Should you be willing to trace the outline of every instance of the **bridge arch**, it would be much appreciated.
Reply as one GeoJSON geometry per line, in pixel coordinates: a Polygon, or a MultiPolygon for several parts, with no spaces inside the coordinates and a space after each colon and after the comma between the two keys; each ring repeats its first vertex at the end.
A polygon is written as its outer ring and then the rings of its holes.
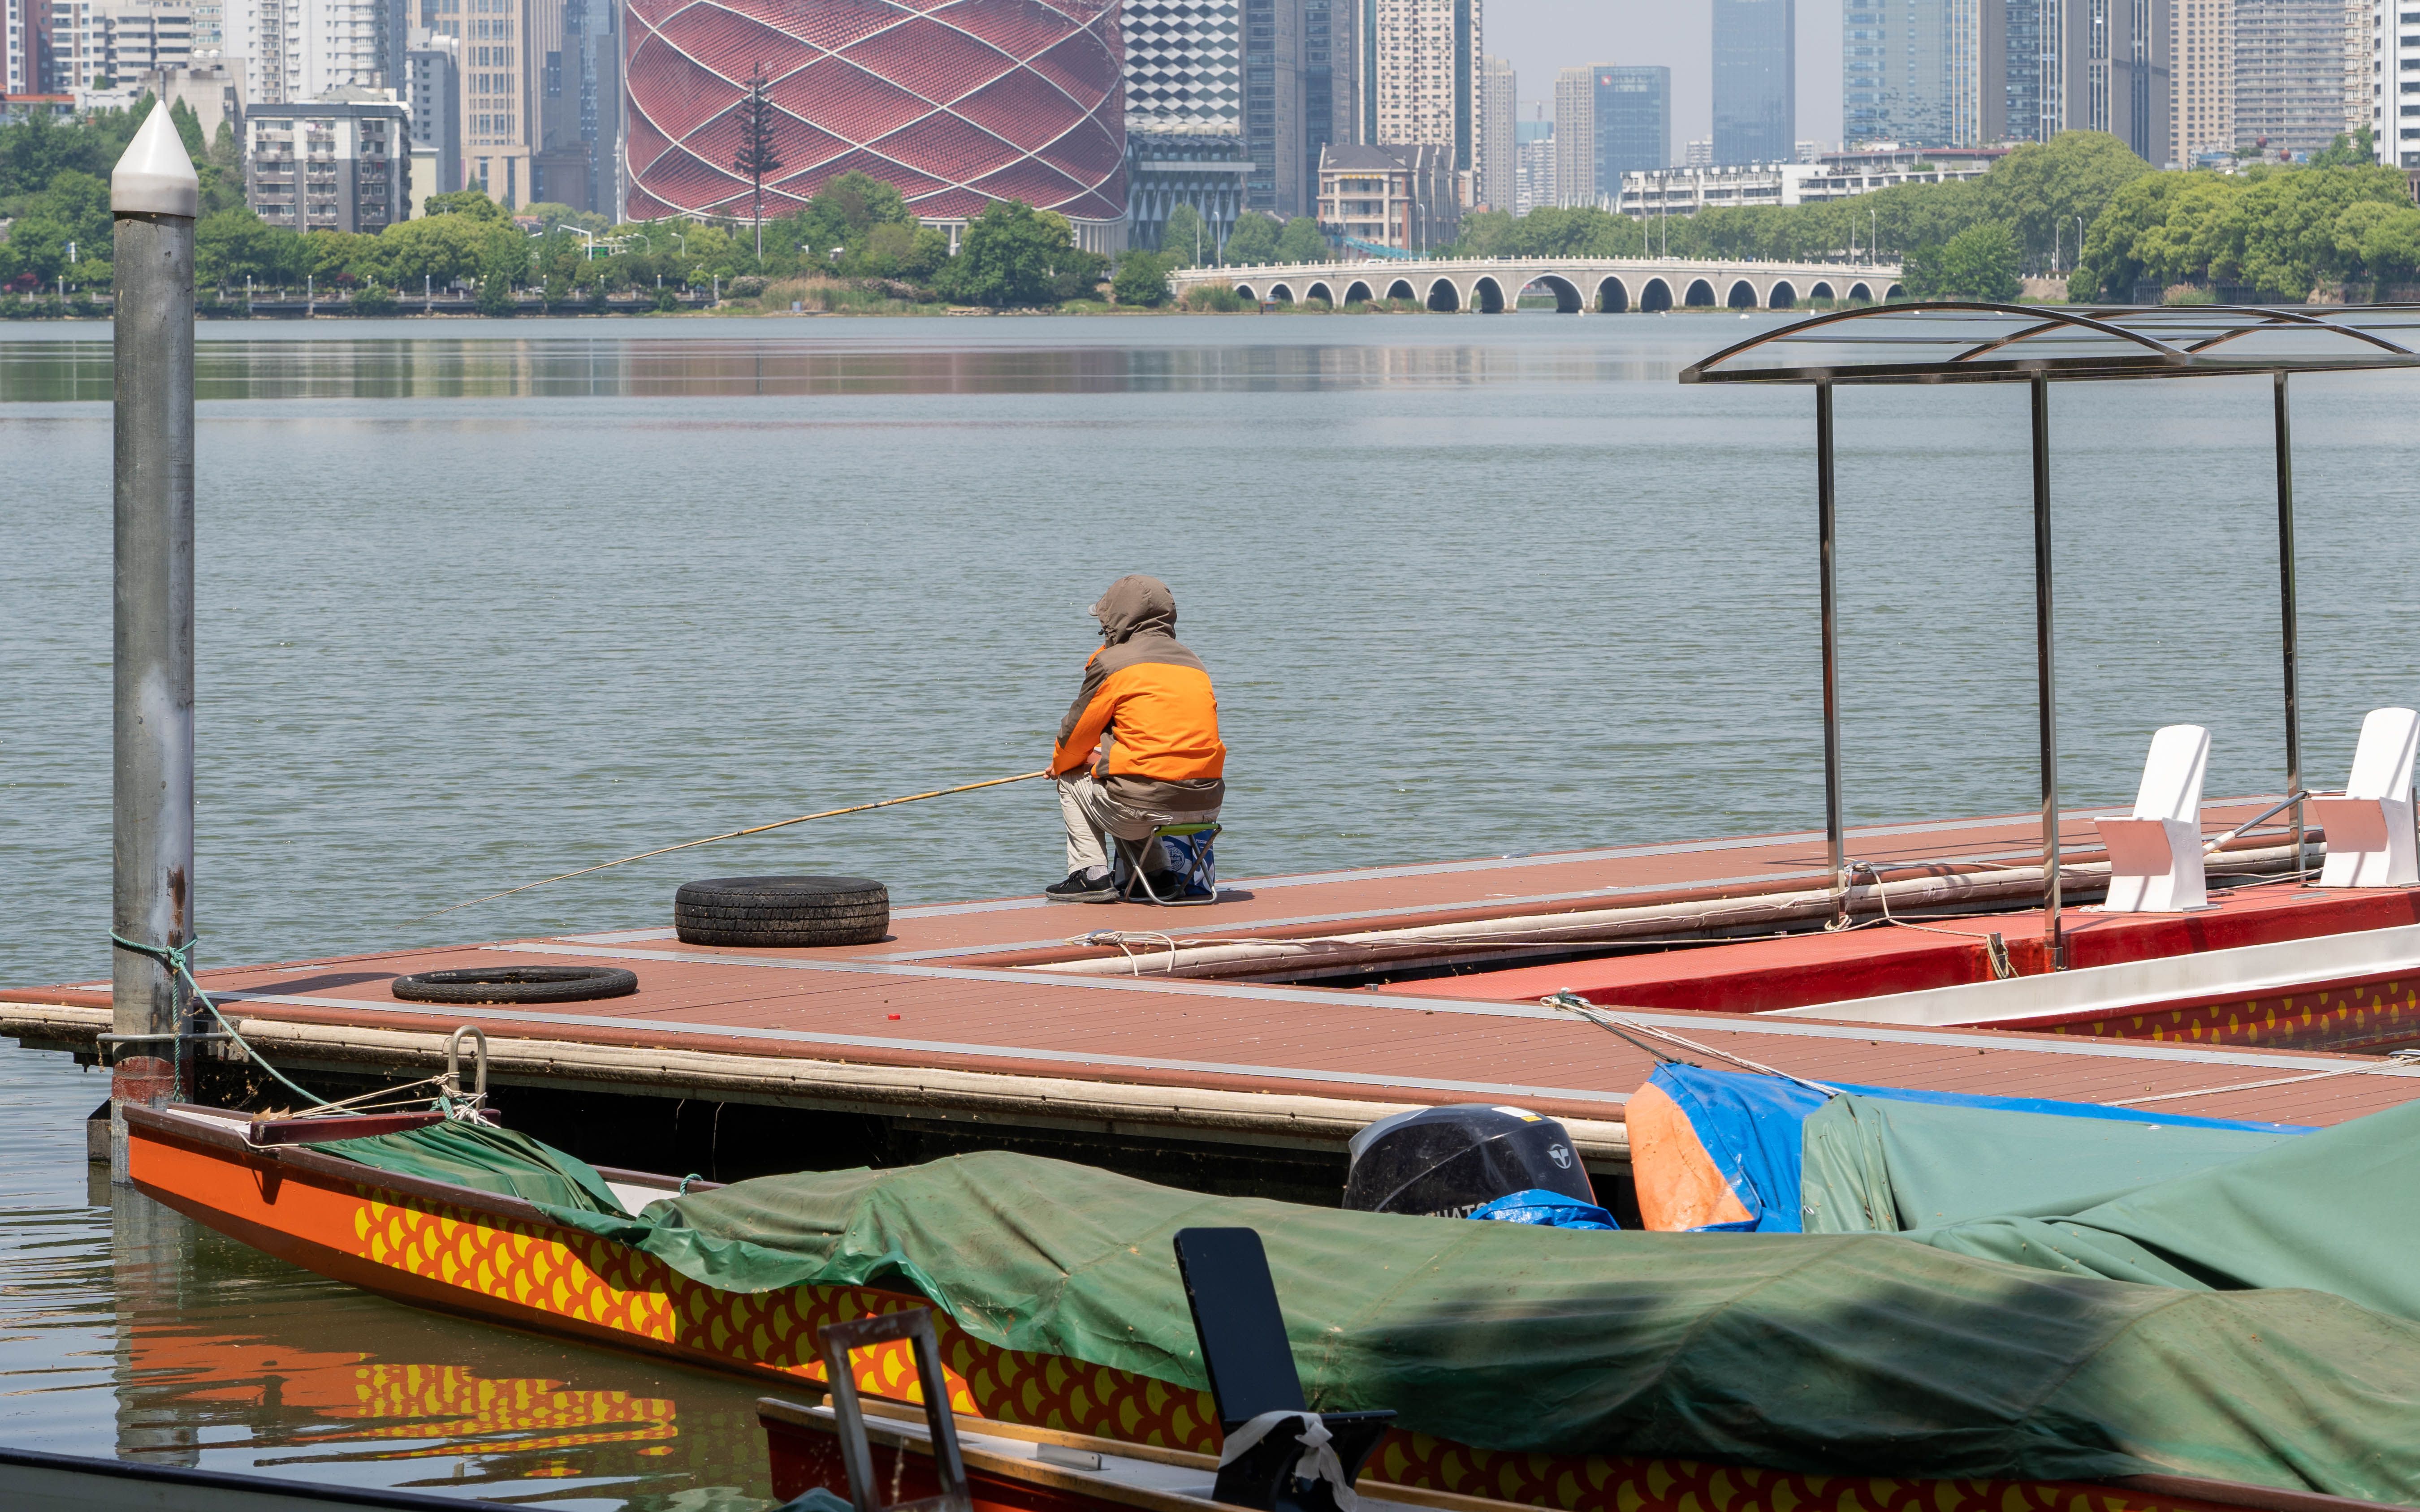
{"type": "Polygon", "coordinates": [[[1304,294],[1305,301],[1323,301],[1333,307],[1337,302],[1331,286],[1326,280],[1311,283],[1304,294]]]}
{"type": "Polygon", "coordinates": [[[1826,281],[1818,281],[1812,285],[1808,296],[1810,300],[1835,300],[1838,297],[1832,284],[1826,281]]]}
{"type": "Polygon", "coordinates": [[[1344,301],[1345,304],[1372,302],[1375,297],[1371,285],[1365,281],[1355,280],[1346,288],[1344,301]]]}
{"type": "MultiPolygon", "coordinates": [[[[1543,274],[1523,285],[1522,294],[1534,287],[1542,288],[1553,295],[1557,302],[1557,312],[1560,314],[1575,314],[1582,309],[1584,301],[1578,287],[1566,278],[1553,274],[1543,274]]],[[[1514,303],[1517,309],[1518,300],[1517,295],[1514,303]]]]}
{"type": "Polygon", "coordinates": [[[1903,287],[1900,284],[1895,283],[1888,285],[1884,297],[1885,301],[1902,299],[1906,296],[1903,287]]]}
{"type": "Polygon", "coordinates": [[[1847,295],[1849,301],[1872,302],[1873,299],[1871,288],[1867,283],[1858,282],[1852,285],[1847,295]]]}
{"type": "MultiPolygon", "coordinates": [[[[1595,292],[1595,306],[1602,313],[1624,313],[1632,307],[1631,294],[1620,277],[1608,276],[1599,281],[1595,292]]],[[[1669,302],[1668,291],[1666,304],[1669,302]]]]}
{"type": "Polygon", "coordinates": [[[1728,307],[1736,310],[1753,310],[1761,303],[1754,285],[1743,277],[1732,282],[1725,301],[1728,307]]]}
{"type": "Polygon", "coordinates": [[[1641,289],[1638,308],[1644,313],[1656,313],[1669,310],[1675,304],[1668,282],[1660,276],[1650,278],[1641,289]]]}
{"type": "Polygon", "coordinates": [[[1506,311],[1508,304],[1501,284],[1493,274],[1481,276],[1472,283],[1466,298],[1466,307],[1485,314],[1500,314],[1506,311]]]}
{"type": "Polygon", "coordinates": [[[1287,284],[1280,282],[1272,285],[1268,297],[1274,301],[1280,301],[1290,305],[1295,303],[1295,297],[1292,289],[1287,284]]]}
{"type": "Polygon", "coordinates": [[[1398,277],[1389,285],[1386,297],[1390,301],[1400,299],[1408,301],[1417,300],[1419,296],[1411,282],[1407,279],[1398,277]]]}
{"type": "Polygon", "coordinates": [[[1702,277],[1694,280],[1687,285],[1683,302],[1686,308],[1711,308],[1716,306],[1717,301],[1714,286],[1710,281],[1702,277]]]}
{"type": "Polygon", "coordinates": [[[1432,281],[1425,301],[1427,309],[1443,313],[1455,313],[1464,307],[1461,293],[1448,277],[1440,276],[1432,281]]]}
{"type": "Polygon", "coordinates": [[[1787,279],[1775,281],[1768,289],[1765,303],[1766,307],[1772,309],[1789,309],[1796,307],[1797,296],[1794,287],[1787,279]]]}
{"type": "Polygon", "coordinates": [[[1242,300],[1257,302],[1259,297],[1251,285],[1245,283],[1238,283],[1233,286],[1236,295],[1242,300]]]}

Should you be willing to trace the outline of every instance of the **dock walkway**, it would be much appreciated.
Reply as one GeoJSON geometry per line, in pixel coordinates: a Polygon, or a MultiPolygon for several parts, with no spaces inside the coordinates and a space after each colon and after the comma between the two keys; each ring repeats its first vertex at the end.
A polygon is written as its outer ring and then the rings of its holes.
{"type": "MultiPolygon", "coordinates": [[[[1050,904],[1037,897],[899,908],[883,943],[833,949],[744,949],[682,945],[667,926],[207,970],[203,982],[277,1064],[384,1071],[434,1064],[443,1033],[474,1023],[493,1040],[498,1081],[1109,1134],[1147,1130],[1160,1136],[1332,1151],[1367,1120],[1404,1105],[1472,1101],[1512,1102],[1562,1118],[1599,1169],[1625,1160],[1621,1105],[1652,1071],[1652,1056],[1604,1028],[1541,1003],[1458,996],[1441,980],[1406,991],[1155,977],[1153,934],[1193,940],[1273,940],[1673,900],[1747,899],[1823,887],[1826,875],[1822,836],[1794,834],[1357,870],[1242,882],[1215,908],[1050,904]],[[571,1005],[444,1007],[396,1001],[386,984],[404,972],[539,961],[626,966],[640,978],[635,995],[571,1005]],[[1070,949],[1070,935],[1127,931],[1125,949],[1070,949]],[[1087,962],[1091,976],[1023,964],[1054,958],[1087,962]]],[[[1682,1011],[1630,1015],[1714,1050],[1823,1081],[2108,1103],[2138,1099],[2178,1113],[2326,1125],[2420,1096],[2420,1070],[2371,1057],[2217,1045],[1682,1011]]],[[[1854,856],[1890,869],[2024,860],[2034,854],[2034,819],[1879,825],[1851,832],[1854,856]]],[[[107,1024],[106,983],[0,991],[0,1031],[34,1046],[87,1051],[107,1024]]],[[[2212,825],[2257,810],[2247,801],[2211,810],[2212,825]]],[[[2088,820],[2071,821],[2079,851],[2091,849],[2088,820]]]]}

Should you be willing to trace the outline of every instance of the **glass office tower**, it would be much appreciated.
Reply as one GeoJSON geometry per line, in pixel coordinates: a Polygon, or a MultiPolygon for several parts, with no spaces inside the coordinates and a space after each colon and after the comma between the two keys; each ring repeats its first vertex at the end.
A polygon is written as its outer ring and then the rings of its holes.
{"type": "Polygon", "coordinates": [[[1596,203],[1609,205],[1620,200],[1622,174],[1671,166],[1670,69],[1660,66],[1599,66],[1593,69],[1593,126],[1595,136],[1596,203]]]}
{"type": "Polygon", "coordinates": [[[1715,165],[1792,162],[1795,158],[1794,0],[1713,0],[1713,151],[1715,165]]]}

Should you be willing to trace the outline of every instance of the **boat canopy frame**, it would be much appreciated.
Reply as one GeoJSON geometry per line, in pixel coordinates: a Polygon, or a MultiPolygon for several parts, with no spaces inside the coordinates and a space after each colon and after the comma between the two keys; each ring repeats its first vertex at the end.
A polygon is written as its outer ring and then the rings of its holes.
{"type": "Polygon", "coordinates": [[[2292,811],[2297,872],[2308,870],[2299,720],[2298,642],[2288,378],[2291,374],[2420,367],[2420,354],[2399,333],[2420,331],[2420,305],[2285,306],[2054,307],[1924,300],[1817,315],[1734,344],[1682,369],[1680,383],[1807,384],[1815,389],[1818,521],[1827,860],[1844,914],[1851,888],[1844,830],[1838,693],[1834,388],[1838,385],[2023,382],[2030,389],[2044,939],[2055,970],[2067,965],[2062,928],[2050,489],[2049,385],[2054,382],[2268,375],[2273,382],[2287,797],[2292,811]],[[1809,361],[1793,362],[1792,347],[1816,348],[1809,361]]]}

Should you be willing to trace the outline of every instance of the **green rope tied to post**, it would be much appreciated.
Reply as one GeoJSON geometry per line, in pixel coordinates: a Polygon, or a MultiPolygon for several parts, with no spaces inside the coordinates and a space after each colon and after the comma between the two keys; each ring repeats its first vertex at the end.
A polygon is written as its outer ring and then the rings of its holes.
{"type": "MultiPolygon", "coordinates": [[[[110,937],[114,947],[150,959],[182,981],[194,998],[245,1054],[247,1057],[290,1091],[306,1100],[313,1106],[329,1106],[329,1101],[302,1088],[282,1073],[242,1038],[198,982],[191,969],[190,957],[198,943],[199,935],[193,936],[180,946],[156,946],[130,940],[112,931],[110,937]]],[[[181,1088],[185,1015],[178,1015],[175,1062],[181,1088]]]]}

